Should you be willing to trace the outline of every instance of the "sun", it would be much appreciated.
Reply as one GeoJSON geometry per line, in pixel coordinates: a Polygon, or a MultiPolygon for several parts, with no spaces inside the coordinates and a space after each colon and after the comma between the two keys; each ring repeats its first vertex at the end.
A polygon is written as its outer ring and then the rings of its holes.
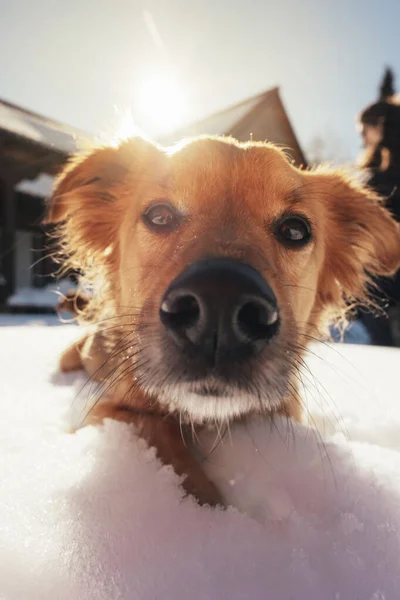
{"type": "Polygon", "coordinates": [[[159,73],[147,77],[137,89],[135,103],[140,114],[143,119],[150,128],[162,132],[171,131],[179,126],[183,122],[186,111],[186,104],[183,90],[177,81],[171,76],[165,73],[159,73]]]}

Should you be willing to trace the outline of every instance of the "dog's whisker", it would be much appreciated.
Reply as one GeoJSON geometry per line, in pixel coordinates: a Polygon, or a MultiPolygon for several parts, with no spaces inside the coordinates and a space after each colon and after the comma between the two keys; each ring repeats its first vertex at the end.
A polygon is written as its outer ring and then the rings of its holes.
{"type": "MultiPolygon", "coordinates": [[[[50,246],[45,250],[61,259],[60,274],[75,270],[80,283],[77,293],[70,292],[61,301],[59,310],[69,310],[80,324],[89,326],[84,338],[65,353],[62,364],[66,370],[84,367],[89,376],[78,395],[88,395],[89,419],[120,408],[132,413],[127,419],[139,424],[157,418],[157,440],[146,425],[148,440],[169,457],[182,472],[182,448],[189,442],[200,444],[195,426],[213,428],[215,438],[208,456],[222,444],[233,422],[247,427],[254,415],[265,421],[288,449],[298,439],[291,419],[306,415],[311,426],[317,425],[307,399],[323,412],[323,399],[328,398],[332,414],[340,421],[334,401],[305,360],[311,344],[321,341],[324,326],[334,322],[343,329],[348,315],[361,304],[383,311],[376,296],[376,277],[394,272],[399,265],[400,245],[397,229],[375,194],[336,171],[305,171],[289,165],[283,152],[274,146],[213,138],[194,139],[168,152],[138,137],[111,147],[103,147],[73,161],[58,180],[47,219],[58,226],[51,234],[60,247],[50,246]],[[102,404],[110,408],[101,413],[102,404]]],[[[198,475],[187,447],[185,480],[195,490],[198,475]]],[[[319,430],[315,429],[321,460],[330,460],[319,430]]]]}
{"type": "MultiPolygon", "coordinates": [[[[326,388],[310,369],[302,354],[309,352],[307,348],[301,345],[294,346],[292,343],[288,345],[289,350],[294,351],[294,359],[295,363],[294,367],[295,373],[300,378],[302,374],[307,376],[309,382],[315,389],[316,395],[312,394],[311,390],[308,391],[312,396],[314,402],[319,408],[323,408],[322,404],[319,402],[320,392],[322,390],[326,398],[334,409],[332,416],[337,425],[339,425],[344,434],[349,438],[349,433],[344,425],[343,421],[341,418],[340,413],[332,395],[328,391],[326,388]],[[311,377],[309,379],[307,374],[311,377]]],[[[302,378],[301,383],[306,396],[307,389],[302,378]]],[[[329,416],[327,418],[329,423],[334,427],[334,423],[329,416]]]]}

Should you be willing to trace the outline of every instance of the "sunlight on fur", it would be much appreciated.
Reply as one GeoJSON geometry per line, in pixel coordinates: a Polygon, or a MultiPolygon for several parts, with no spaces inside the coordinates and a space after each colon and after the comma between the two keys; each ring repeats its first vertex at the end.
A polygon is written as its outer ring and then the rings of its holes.
{"type": "Polygon", "coordinates": [[[320,336],[333,317],[339,317],[356,304],[371,302],[371,282],[376,275],[392,275],[400,265],[400,229],[375,194],[339,170],[302,171],[289,163],[283,151],[268,143],[240,143],[230,138],[204,137],[186,141],[167,151],[142,138],[129,139],[114,147],[104,147],[73,159],[58,180],[49,208],[48,222],[57,223],[63,269],[80,269],[94,292],[80,311],[79,320],[92,324],[92,331],[61,357],[61,370],[68,371],[84,367],[90,377],[99,382],[102,400],[92,409],[89,421],[111,417],[134,422],[145,439],[157,449],[163,461],[171,463],[178,473],[186,474],[185,489],[204,503],[224,502],[188,451],[183,430],[192,423],[229,422],[256,414],[280,413],[301,421],[302,408],[298,390],[300,369],[309,343],[320,336]]]}

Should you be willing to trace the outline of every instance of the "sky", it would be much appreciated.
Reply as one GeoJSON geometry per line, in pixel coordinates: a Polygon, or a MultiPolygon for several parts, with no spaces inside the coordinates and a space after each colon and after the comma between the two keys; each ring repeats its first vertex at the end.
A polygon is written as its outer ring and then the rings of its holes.
{"type": "Polygon", "coordinates": [[[121,115],[130,111],[136,123],[154,137],[171,128],[160,116],[164,115],[168,93],[164,88],[149,89],[149,80],[164,78],[167,87],[172,80],[183,96],[174,125],[180,125],[200,118],[277,85],[299,140],[305,150],[311,147],[315,137],[323,137],[329,151],[346,160],[356,159],[361,143],[355,128],[355,116],[367,104],[374,101],[385,65],[391,65],[398,75],[400,92],[400,38],[398,31],[400,4],[399,0],[320,0],[154,0],[0,0],[0,97],[90,133],[103,134],[116,128],[121,115]]]}

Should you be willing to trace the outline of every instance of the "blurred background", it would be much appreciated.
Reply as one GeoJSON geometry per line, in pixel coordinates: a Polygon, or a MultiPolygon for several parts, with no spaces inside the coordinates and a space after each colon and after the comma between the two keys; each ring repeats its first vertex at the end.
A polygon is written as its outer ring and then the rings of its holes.
{"type": "MultiPolygon", "coordinates": [[[[0,0],[0,311],[4,313],[52,312],[60,297],[54,291],[68,292],[75,281],[73,275],[60,283],[54,280],[55,265],[48,256],[46,232],[40,223],[54,177],[71,154],[97,140],[109,140],[115,135],[143,132],[165,145],[195,134],[230,134],[241,140],[268,140],[286,146],[296,164],[310,166],[327,161],[359,169],[359,174],[390,201],[390,209],[399,216],[399,200],[395,194],[400,179],[400,122],[395,75],[400,73],[400,3],[396,0],[351,0],[323,1],[221,0],[84,0],[69,2],[62,0],[0,0]]],[[[382,282],[381,305],[390,318],[361,313],[344,338],[347,342],[399,345],[398,283],[382,282]]]]}

